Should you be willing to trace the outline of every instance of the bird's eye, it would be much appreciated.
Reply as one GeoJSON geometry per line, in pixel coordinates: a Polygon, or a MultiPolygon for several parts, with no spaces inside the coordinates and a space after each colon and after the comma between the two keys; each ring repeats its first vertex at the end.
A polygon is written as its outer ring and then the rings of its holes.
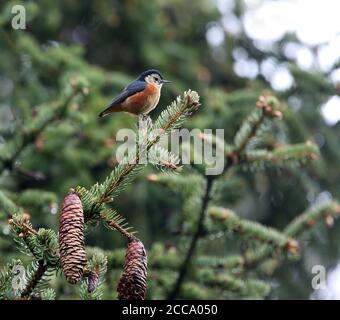
{"type": "Polygon", "coordinates": [[[155,82],[158,83],[160,83],[160,77],[156,75],[153,77],[155,82]]]}

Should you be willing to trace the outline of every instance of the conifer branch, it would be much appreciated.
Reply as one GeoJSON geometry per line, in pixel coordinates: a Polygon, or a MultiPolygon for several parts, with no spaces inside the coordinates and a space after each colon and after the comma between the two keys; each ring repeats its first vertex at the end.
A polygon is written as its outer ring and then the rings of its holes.
{"type": "Polygon", "coordinates": [[[35,230],[29,220],[30,218],[29,214],[24,213],[22,216],[18,214],[14,215],[8,221],[15,236],[14,239],[19,245],[25,254],[32,256],[38,261],[42,261],[49,267],[57,267],[59,264],[59,255],[58,248],[57,237],[54,231],[49,229],[43,229],[35,230]]]}
{"type": "MultiPolygon", "coordinates": [[[[297,238],[303,233],[307,231],[315,225],[316,225],[318,221],[324,219],[325,223],[331,226],[334,218],[338,218],[340,215],[340,207],[339,203],[335,201],[331,201],[320,206],[312,208],[307,210],[303,213],[297,216],[290,224],[286,226],[282,233],[289,237],[293,238],[297,238]]],[[[250,250],[245,256],[245,265],[248,269],[252,269],[256,267],[267,259],[271,252],[269,245],[263,245],[255,250],[250,250]]],[[[271,269],[276,268],[280,265],[277,260],[271,269]]]]}
{"type": "Polygon", "coordinates": [[[281,166],[288,166],[292,164],[298,163],[299,161],[310,160],[314,160],[318,158],[319,153],[319,149],[317,145],[309,141],[305,143],[291,145],[281,146],[277,148],[272,151],[264,150],[254,150],[245,152],[243,156],[241,157],[240,162],[244,163],[244,165],[249,166],[257,165],[261,167],[265,165],[272,165],[276,167],[281,166]]]}
{"type": "Polygon", "coordinates": [[[269,285],[263,281],[252,279],[244,280],[224,271],[220,272],[216,272],[215,270],[204,268],[206,269],[200,269],[196,274],[196,278],[201,281],[208,286],[217,287],[221,289],[226,290],[235,294],[242,297],[263,298],[267,296],[270,291],[270,285],[269,285]]]}
{"type": "MultiPolygon", "coordinates": [[[[266,98],[261,96],[257,103],[257,107],[261,108],[261,110],[255,110],[247,119],[243,124],[235,136],[234,145],[232,149],[232,153],[228,154],[228,158],[232,160],[224,167],[224,172],[228,170],[234,164],[238,163],[240,155],[241,155],[250,140],[256,133],[267,116],[277,118],[282,118],[282,113],[278,110],[279,106],[278,101],[273,97],[266,98]]],[[[214,178],[213,176],[206,176],[206,188],[202,202],[201,209],[197,223],[197,228],[192,237],[189,247],[179,271],[178,276],[173,289],[169,295],[169,299],[174,299],[179,294],[189,266],[197,245],[197,243],[203,231],[206,212],[210,198],[211,190],[214,178]]],[[[215,140],[215,144],[220,145],[219,141],[215,140]]]]}
{"type": "Polygon", "coordinates": [[[128,231],[128,228],[124,228],[124,225],[122,225],[117,221],[116,221],[113,219],[108,219],[106,215],[101,215],[101,218],[104,223],[111,228],[116,230],[121,233],[121,235],[130,241],[137,240],[137,239],[132,233],[128,231]]]}
{"type": "Polygon", "coordinates": [[[169,295],[168,299],[174,299],[180,294],[182,284],[185,278],[192,258],[195,252],[196,247],[199,239],[202,233],[203,229],[204,222],[208,205],[211,195],[210,195],[213,183],[213,176],[206,176],[206,183],[204,197],[203,197],[201,209],[197,223],[197,228],[191,240],[189,247],[179,271],[177,279],[173,288],[169,295]]]}
{"type": "Polygon", "coordinates": [[[78,93],[87,94],[88,91],[86,81],[80,78],[81,79],[71,79],[71,91],[65,98],[63,102],[58,104],[51,112],[49,111],[47,117],[46,115],[42,115],[40,120],[39,118],[32,123],[35,125],[30,125],[30,127],[23,131],[22,135],[20,138],[21,140],[19,145],[12,154],[11,156],[2,160],[2,167],[10,170],[14,169],[14,164],[16,160],[27,146],[33,143],[40,134],[51,124],[55,122],[63,117],[68,107],[72,100],[78,93]]]}
{"type": "MultiPolygon", "coordinates": [[[[199,98],[197,92],[188,90],[190,91],[184,93],[184,98],[178,97],[176,101],[171,104],[167,109],[163,111],[154,124],[152,131],[147,142],[146,151],[148,152],[155,144],[159,142],[160,138],[171,130],[179,126],[186,117],[199,107],[199,98]]],[[[112,199],[132,178],[131,174],[136,172],[141,169],[140,158],[140,154],[138,154],[132,159],[127,158],[129,157],[124,158],[121,162],[111,173],[101,185],[96,185],[91,191],[97,194],[94,206],[99,206],[112,200],[112,199]]]]}
{"type": "Polygon", "coordinates": [[[22,265],[21,261],[17,259],[14,259],[5,265],[5,267],[0,270],[0,300],[11,299],[12,299],[13,291],[11,285],[12,280],[13,276],[12,271],[13,267],[16,266],[22,265]]]}
{"type": "Polygon", "coordinates": [[[15,203],[2,191],[0,189],[0,209],[4,210],[7,214],[9,216],[19,211],[19,209],[15,203]]]}
{"type": "Polygon", "coordinates": [[[260,96],[256,104],[257,108],[247,118],[243,123],[238,131],[236,132],[234,140],[234,145],[231,152],[227,153],[227,157],[229,161],[224,171],[226,171],[232,166],[239,163],[240,157],[245,150],[248,144],[253,137],[255,137],[261,126],[266,118],[276,118],[281,119],[283,115],[281,111],[279,101],[275,97],[271,96],[260,96]]]}
{"type": "MultiPolygon", "coordinates": [[[[196,281],[189,281],[184,282],[182,286],[181,292],[179,294],[178,299],[215,299],[220,293],[220,289],[215,287],[210,287],[205,285],[200,282],[196,281]]],[[[175,279],[177,275],[175,271],[165,270],[155,270],[150,272],[150,276],[149,277],[151,281],[157,284],[157,287],[160,287],[162,290],[162,299],[167,299],[169,288],[173,287],[175,279]]]]}
{"type": "Polygon", "coordinates": [[[104,281],[104,277],[107,271],[107,257],[101,249],[95,248],[96,249],[91,248],[87,248],[87,253],[89,257],[88,265],[84,271],[84,277],[83,282],[80,288],[80,295],[83,300],[97,300],[101,299],[103,293],[102,286],[104,281]]]}
{"type": "Polygon", "coordinates": [[[312,208],[306,211],[300,215],[295,218],[289,225],[287,225],[283,232],[288,236],[293,237],[297,237],[301,235],[305,231],[316,224],[319,220],[324,219],[326,224],[328,223],[327,220],[330,216],[331,219],[340,217],[340,204],[335,201],[331,202],[327,203],[318,207],[312,208]]]}
{"type": "Polygon", "coordinates": [[[38,284],[42,279],[44,275],[48,268],[46,264],[45,265],[43,261],[38,261],[38,266],[36,270],[33,275],[28,282],[21,294],[21,298],[28,298],[32,293],[38,284]]]}
{"type": "MultiPolygon", "coordinates": [[[[149,265],[151,270],[178,270],[183,260],[181,255],[179,255],[177,249],[166,250],[161,244],[158,244],[150,249],[149,250],[149,265]]],[[[207,268],[233,270],[242,270],[245,260],[243,256],[239,255],[221,256],[207,255],[198,255],[195,261],[195,266],[202,268],[207,268]]],[[[107,257],[110,268],[121,268],[121,266],[124,262],[124,250],[120,249],[117,249],[104,252],[107,257]]],[[[87,250],[92,250],[92,248],[88,246],[87,250]]]]}
{"type": "Polygon", "coordinates": [[[297,254],[299,249],[297,241],[285,234],[280,232],[275,229],[268,227],[266,227],[256,222],[251,221],[244,219],[239,218],[235,213],[229,210],[222,208],[217,207],[213,207],[209,209],[209,216],[221,226],[227,230],[230,230],[241,236],[243,238],[247,240],[255,240],[269,244],[293,254],[297,254]]]}

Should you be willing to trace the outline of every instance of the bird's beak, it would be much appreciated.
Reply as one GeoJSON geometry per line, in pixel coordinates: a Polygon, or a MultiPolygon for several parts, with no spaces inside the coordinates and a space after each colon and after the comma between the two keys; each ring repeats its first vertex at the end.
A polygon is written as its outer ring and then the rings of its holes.
{"type": "Polygon", "coordinates": [[[162,82],[163,84],[167,83],[171,83],[173,81],[164,80],[163,78],[162,82]]]}

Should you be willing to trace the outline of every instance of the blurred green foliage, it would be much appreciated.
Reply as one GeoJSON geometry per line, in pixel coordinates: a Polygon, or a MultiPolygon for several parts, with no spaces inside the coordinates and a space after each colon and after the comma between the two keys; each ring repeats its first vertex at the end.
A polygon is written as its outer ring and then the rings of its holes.
{"type": "MultiPolygon", "coordinates": [[[[208,46],[205,34],[211,23],[219,23],[221,16],[213,1],[203,0],[188,1],[170,0],[141,1],[136,0],[60,1],[40,0],[22,2],[27,11],[27,30],[15,30],[11,28],[11,7],[19,1],[0,2],[0,159],[21,143],[15,133],[33,124],[37,114],[47,114],[66,94],[67,83],[76,76],[82,76],[88,81],[90,93],[84,98],[77,97],[67,110],[65,120],[51,124],[32,144],[25,148],[15,164],[20,170],[4,170],[0,176],[0,189],[6,190],[7,195],[31,214],[35,227],[49,227],[56,230],[58,223],[58,205],[69,188],[78,185],[89,187],[104,178],[115,164],[115,133],[121,128],[135,128],[135,119],[128,114],[116,114],[101,120],[97,115],[114,95],[140,72],[149,68],[158,68],[173,84],[164,88],[159,107],[150,114],[153,119],[180,93],[188,88],[197,90],[202,98],[202,109],[185,125],[189,128],[224,128],[227,141],[232,142],[234,133],[252,109],[259,94],[271,86],[261,75],[253,81],[238,77],[233,70],[233,49],[242,48],[259,63],[270,57],[287,62],[296,83],[291,89],[276,94],[281,100],[288,101],[284,120],[266,136],[265,143],[268,148],[277,140],[284,144],[312,140],[320,146],[321,158],[312,166],[278,170],[269,168],[255,173],[244,171],[227,181],[219,198],[220,203],[233,208],[242,216],[274,227],[283,228],[297,215],[324,197],[340,198],[338,162],[340,158],[339,138],[340,126],[328,127],[320,115],[320,107],[330,96],[339,94],[339,90],[327,80],[326,73],[302,71],[282,54],[282,46],[289,41],[298,42],[291,34],[282,39],[269,51],[260,51],[243,31],[236,35],[226,32],[223,44],[217,48],[208,46]],[[33,179],[22,172],[38,172],[42,179],[33,179]],[[294,108],[294,102],[298,101],[299,108],[294,108]]],[[[138,231],[152,255],[165,248],[173,250],[180,245],[175,236],[180,208],[180,200],[177,194],[149,183],[145,176],[154,170],[148,167],[116,201],[115,207],[138,231]]],[[[339,222],[332,229],[318,228],[304,242],[310,248],[299,264],[287,263],[276,271],[272,277],[277,286],[271,294],[273,298],[308,298],[312,290],[310,284],[312,263],[324,264],[327,268],[334,266],[339,256],[339,222]]],[[[108,250],[120,249],[124,243],[116,234],[98,227],[86,234],[86,244],[108,250]]],[[[9,238],[6,213],[0,210],[0,267],[17,254],[14,244],[9,238]]],[[[218,239],[203,244],[202,250],[221,256],[236,250],[232,242],[218,239]]],[[[172,274],[159,272],[154,277],[150,286],[150,297],[163,297],[167,295],[155,283],[171,282],[172,274]]],[[[217,297],[215,290],[202,292],[198,284],[188,281],[183,291],[183,297],[217,297]]],[[[115,298],[115,289],[119,273],[110,272],[114,258],[109,259],[107,288],[105,298],[115,298]]],[[[76,293],[61,281],[54,279],[54,285],[60,298],[73,298],[76,293]]],[[[240,18],[244,9],[241,1],[237,1],[233,15],[240,18]]],[[[226,283],[239,287],[258,284],[235,283],[229,279],[221,279],[226,283]]],[[[207,274],[201,274],[202,278],[210,279],[207,274]]]]}

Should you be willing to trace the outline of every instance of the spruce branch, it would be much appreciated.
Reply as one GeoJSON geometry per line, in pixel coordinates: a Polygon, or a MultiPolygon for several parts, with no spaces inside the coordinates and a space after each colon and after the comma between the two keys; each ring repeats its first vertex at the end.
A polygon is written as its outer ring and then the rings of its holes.
{"type": "MultiPolygon", "coordinates": [[[[183,285],[180,294],[177,298],[184,299],[216,299],[217,296],[220,295],[221,290],[207,286],[202,284],[197,281],[187,281],[183,283],[183,285]]],[[[154,283],[157,287],[158,295],[158,299],[166,299],[168,294],[169,288],[173,287],[177,275],[175,271],[165,270],[154,270],[150,272],[149,278],[152,286],[154,283]]]]}
{"type": "Polygon", "coordinates": [[[220,294],[220,290],[218,290],[205,286],[193,281],[188,281],[184,283],[183,282],[183,287],[179,296],[180,299],[204,300],[206,300],[210,299],[211,300],[216,299],[216,297],[220,294]]]}
{"type": "Polygon", "coordinates": [[[196,275],[197,279],[204,283],[205,285],[213,287],[217,287],[237,295],[239,297],[263,298],[267,296],[270,291],[270,285],[262,281],[254,279],[250,279],[244,280],[224,271],[220,272],[216,272],[215,270],[205,268],[197,271],[196,275]]]}
{"type": "Polygon", "coordinates": [[[163,111],[157,119],[154,125],[154,129],[159,132],[154,138],[155,141],[151,142],[152,145],[159,141],[162,134],[168,133],[172,130],[180,127],[185,119],[185,118],[189,116],[200,107],[199,99],[199,95],[195,91],[189,90],[184,93],[183,97],[177,97],[176,101],[175,101],[163,111]]]}
{"type": "Polygon", "coordinates": [[[155,166],[162,171],[173,172],[178,172],[178,171],[181,167],[179,164],[180,160],[177,155],[174,154],[162,147],[157,145],[153,145],[155,146],[151,147],[148,153],[148,160],[155,166]]]}
{"type": "Polygon", "coordinates": [[[30,221],[30,217],[27,213],[21,214],[23,215],[18,214],[14,215],[8,221],[11,227],[12,232],[14,235],[14,241],[18,243],[22,252],[27,255],[32,256],[39,261],[44,261],[48,267],[57,267],[59,264],[59,255],[57,237],[54,231],[49,229],[40,228],[38,231],[34,229],[30,221]]]}
{"type": "Polygon", "coordinates": [[[340,204],[335,201],[331,201],[331,202],[324,204],[320,206],[311,208],[295,218],[284,230],[284,233],[288,236],[293,237],[297,237],[301,235],[305,231],[316,224],[319,220],[324,219],[327,225],[327,218],[329,217],[334,218],[338,218],[340,215],[340,204]]]}
{"type": "Polygon", "coordinates": [[[48,268],[48,266],[42,261],[38,261],[38,265],[34,273],[30,278],[21,294],[21,298],[28,298],[33,292],[38,284],[42,279],[44,275],[48,268]]]}
{"type": "Polygon", "coordinates": [[[95,199],[94,195],[83,187],[78,186],[76,189],[76,192],[82,200],[84,216],[84,221],[87,226],[93,223],[102,222],[108,228],[120,232],[122,236],[128,239],[133,239],[134,237],[132,229],[128,224],[124,218],[114,210],[108,207],[104,204],[99,207],[95,205],[95,199]]]}
{"type": "MultiPolygon", "coordinates": [[[[125,186],[132,180],[134,175],[142,168],[141,160],[140,147],[139,147],[136,155],[132,157],[126,156],[114,169],[102,184],[95,184],[89,191],[82,187],[78,186],[75,192],[80,196],[83,205],[85,221],[97,220],[101,220],[109,227],[118,230],[125,237],[129,240],[129,248],[132,248],[132,243],[138,245],[142,243],[122,224],[123,220],[112,211],[106,208],[105,204],[112,201],[125,186]]],[[[168,134],[171,130],[180,126],[184,119],[199,107],[199,97],[197,93],[190,90],[184,93],[184,97],[179,97],[165,110],[160,115],[153,126],[151,121],[148,119],[139,133],[137,137],[138,142],[144,142],[146,152],[154,160],[152,156],[158,160],[157,164],[168,169],[177,169],[178,158],[159,146],[155,146],[160,140],[163,135],[168,134]],[[145,132],[152,128],[151,133],[145,132]]],[[[138,276],[138,268],[144,269],[144,264],[139,262],[130,266],[126,266],[124,273],[119,284],[118,290],[121,299],[140,298],[144,298],[142,292],[136,295],[132,292],[133,286],[131,287],[134,281],[143,282],[147,280],[138,276]]],[[[196,239],[192,245],[192,254],[196,245],[196,239]]],[[[204,219],[205,209],[204,210],[200,219],[204,219]]],[[[140,288],[145,291],[144,284],[140,288]]],[[[201,233],[200,227],[197,233],[201,233]]],[[[210,186],[208,192],[210,194],[210,186]]]]}
{"type": "Polygon", "coordinates": [[[55,300],[56,296],[56,292],[51,288],[47,288],[43,290],[40,293],[41,300],[55,300]]]}
{"type": "Polygon", "coordinates": [[[13,267],[18,266],[22,266],[22,262],[17,259],[13,259],[5,265],[0,271],[0,300],[11,299],[13,299],[13,291],[12,284],[13,272],[12,274],[13,267]]]}
{"type": "Polygon", "coordinates": [[[265,243],[269,244],[279,249],[285,250],[292,254],[297,254],[299,249],[297,241],[283,233],[280,232],[275,229],[268,227],[266,227],[256,222],[251,221],[244,219],[239,218],[233,211],[226,209],[218,207],[213,207],[209,209],[209,216],[220,226],[226,229],[234,232],[246,240],[256,240],[265,243]]]}
{"type": "Polygon", "coordinates": [[[203,231],[203,227],[206,214],[211,195],[211,191],[213,183],[213,176],[206,176],[206,183],[204,197],[203,197],[201,209],[197,223],[197,228],[192,238],[187,252],[179,270],[177,279],[173,288],[168,297],[170,299],[175,299],[179,295],[184,280],[187,274],[190,263],[195,252],[196,247],[199,239],[203,231]]]}
{"type": "Polygon", "coordinates": [[[15,213],[19,212],[19,208],[17,206],[4,192],[0,190],[0,209],[1,209],[6,212],[8,216],[9,216],[15,213]]]}
{"type": "MultiPolygon", "coordinates": [[[[284,234],[288,237],[297,238],[312,228],[319,221],[323,219],[326,225],[332,224],[334,218],[338,218],[340,215],[340,207],[339,203],[335,201],[330,202],[307,210],[305,212],[299,215],[283,230],[283,234],[284,234]]],[[[258,266],[262,263],[264,263],[270,254],[271,250],[269,246],[264,244],[255,250],[249,250],[245,255],[245,265],[247,269],[252,269],[258,266]]],[[[271,272],[275,269],[280,265],[279,260],[276,259],[270,266],[270,270],[271,272]]]]}
{"type": "Polygon", "coordinates": [[[281,119],[283,115],[282,113],[279,101],[273,96],[260,96],[256,104],[257,108],[251,112],[251,113],[243,123],[240,128],[236,133],[234,139],[234,145],[231,152],[228,153],[227,157],[229,161],[228,165],[226,166],[225,171],[231,166],[239,163],[239,159],[241,155],[245,150],[247,146],[253,137],[255,137],[258,132],[266,119],[269,118],[269,119],[276,118],[281,119]]]}
{"type": "Polygon", "coordinates": [[[198,137],[205,142],[210,144],[213,147],[223,152],[225,156],[229,156],[233,151],[233,146],[226,143],[224,139],[222,139],[214,134],[206,133],[201,132],[198,137]]]}
{"type": "Polygon", "coordinates": [[[240,162],[247,166],[256,166],[263,167],[267,165],[272,165],[276,167],[291,166],[307,160],[316,160],[319,154],[319,150],[317,145],[309,141],[305,143],[298,144],[281,146],[277,148],[272,151],[264,150],[258,150],[246,151],[242,157],[240,158],[240,162]]]}
{"type": "Polygon", "coordinates": [[[107,271],[107,257],[101,249],[97,248],[87,248],[87,254],[89,258],[89,261],[84,272],[84,276],[82,284],[80,288],[80,297],[84,300],[97,300],[101,299],[103,292],[103,288],[102,288],[104,281],[105,275],[107,271]]]}
{"type": "MultiPolygon", "coordinates": [[[[163,111],[154,124],[153,129],[147,142],[146,150],[147,152],[157,143],[158,143],[163,135],[178,127],[184,120],[188,116],[199,107],[199,97],[197,92],[188,90],[190,91],[185,92],[183,97],[178,97],[176,101],[171,104],[167,109],[163,111]]],[[[94,205],[98,207],[104,203],[110,202],[133,178],[133,174],[135,174],[143,167],[140,163],[140,154],[137,153],[137,155],[131,159],[126,156],[111,173],[101,185],[96,185],[90,190],[93,194],[97,194],[94,205]]]]}
{"type": "Polygon", "coordinates": [[[161,173],[159,174],[151,174],[147,176],[148,181],[162,185],[167,187],[174,192],[183,194],[185,196],[192,192],[199,193],[197,189],[202,188],[205,183],[204,178],[200,175],[196,174],[176,175],[172,175],[161,173]]]}
{"type": "MultiPolygon", "coordinates": [[[[150,270],[178,270],[184,260],[176,248],[172,247],[169,249],[165,249],[163,245],[158,243],[148,250],[150,270]]],[[[195,266],[202,268],[225,269],[231,272],[237,272],[242,270],[245,261],[243,256],[239,255],[232,255],[224,257],[200,254],[196,257],[195,266]]],[[[104,252],[108,259],[108,264],[111,269],[119,269],[124,261],[124,251],[121,248],[104,252]]],[[[88,246],[87,250],[92,250],[92,248],[88,246]]]]}
{"type": "Polygon", "coordinates": [[[157,175],[153,173],[146,178],[151,182],[156,183],[168,187],[169,189],[177,194],[179,193],[181,197],[182,205],[183,220],[179,226],[181,233],[189,232],[196,229],[197,221],[197,217],[196,212],[200,210],[202,199],[204,192],[206,182],[204,178],[200,175],[196,174],[176,175],[171,175],[162,173],[157,175]]]}
{"type": "Polygon", "coordinates": [[[119,215],[114,211],[110,209],[104,209],[100,217],[101,219],[108,228],[117,230],[117,231],[121,233],[121,235],[130,241],[137,240],[132,231],[131,233],[130,231],[131,228],[127,226],[127,223],[126,223],[124,218],[119,215]]]}
{"type": "Polygon", "coordinates": [[[61,119],[65,115],[66,111],[72,100],[78,93],[87,94],[88,90],[86,80],[79,78],[77,79],[71,79],[70,81],[71,87],[70,91],[66,97],[64,98],[63,102],[57,104],[52,110],[48,110],[47,114],[43,113],[39,118],[39,116],[32,122],[28,128],[24,128],[23,132],[20,138],[20,142],[13,153],[7,158],[2,160],[2,167],[11,170],[15,168],[14,164],[16,160],[27,146],[33,143],[40,134],[51,124],[61,119]]]}

